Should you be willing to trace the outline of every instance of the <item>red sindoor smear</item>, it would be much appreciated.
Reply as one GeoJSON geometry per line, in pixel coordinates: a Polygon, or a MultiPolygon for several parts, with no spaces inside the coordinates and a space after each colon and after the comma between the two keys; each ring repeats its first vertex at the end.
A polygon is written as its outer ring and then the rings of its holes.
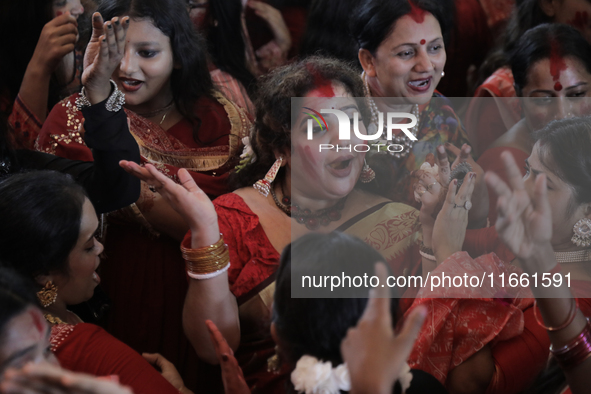
{"type": "Polygon", "coordinates": [[[332,86],[332,81],[327,79],[323,78],[320,74],[312,65],[309,64],[305,66],[314,78],[315,93],[314,96],[319,97],[335,97],[335,93],[332,86]]]}
{"type": "Polygon", "coordinates": [[[581,31],[588,25],[589,19],[588,13],[585,11],[581,12],[576,12],[574,20],[568,21],[568,24],[572,25],[572,26],[581,31]]]}
{"type": "Polygon", "coordinates": [[[426,11],[420,8],[413,3],[412,0],[409,0],[409,4],[411,8],[409,15],[415,22],[420,24],[424,22],[426,11]]]}
{"type": "Polygon", "coordinates": [[[562,85],[558,81],[560,77],[560,72],[567,68],[565,61],[560,54],[559,44],[556,40],[552,40],[551,44],[550,67],[550,73],[556,83],[554,87],[558,92],[562,89],[562,85]]]}
{"type": "Polygon", "coordinates": [[[424,45],[426,42],[425,38],[424,40],[423,38],[420,42],[421,45],[424,45]]]}
{"type": "Polygon", "coordinates": [[[39,333],[43,333],[44,331],[44,326],[40,316],[39,317],[39,313],[37,313],[34,311],[29,311],[29,313],[33,321],[35,326],[39,333]]]}

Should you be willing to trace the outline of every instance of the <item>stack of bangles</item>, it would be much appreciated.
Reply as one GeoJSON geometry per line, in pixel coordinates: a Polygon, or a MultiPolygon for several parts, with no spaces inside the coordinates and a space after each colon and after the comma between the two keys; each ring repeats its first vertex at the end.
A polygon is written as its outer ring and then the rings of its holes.
{"type": "Polygon", "coordinates": [[[181,251],[185,261],[187,274],[190,278],[200,280],[213,278],[227,271],[230,266],[229,251],[227,246],[224,242],[223,237],[220,233],[220,240],[216,243],[212,245],[195,249],[186,248],[184,245],[181,245],[181,251]]]}
{"type": "Polygon", "coordinates": [[[560,366],[565,370],[571,369],[579,365],[591,356],[591,324],[587,318],[587,323],[581,333],[566,345],[557,349],[551,344],[550,350],[560,366]]]}

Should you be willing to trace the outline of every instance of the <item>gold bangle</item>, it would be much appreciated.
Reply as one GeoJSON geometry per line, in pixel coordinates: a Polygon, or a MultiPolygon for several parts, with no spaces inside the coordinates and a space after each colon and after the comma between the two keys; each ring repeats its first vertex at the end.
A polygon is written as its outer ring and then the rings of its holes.
{"type": "Polygon", "coordinates": [[[181,249],[187,272],[191,274],[203,275],[218,271],[228,266],[229,262],[229,251],[227,246],[223,240],[222,234],[219,241],[212,245],[196,249],[185,248],[181,243],[181,249]]]}

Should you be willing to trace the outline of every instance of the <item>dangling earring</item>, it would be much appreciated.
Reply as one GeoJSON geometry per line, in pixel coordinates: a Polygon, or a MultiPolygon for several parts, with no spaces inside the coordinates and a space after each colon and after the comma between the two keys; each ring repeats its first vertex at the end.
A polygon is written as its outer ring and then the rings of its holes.
{"type": "Polygon", "coordinates": [[[271,185],[275,178],[282,164],[283,158],[281,155],[274,163],[270,170],[267,173],[264,178],[256,182],[253,186],[259,193],[265,197],[267,197],[269,193],[271,185]]]}
{"type": "Polygon", "coordinates": [[[38,293],[37,291],[37,296],[40,302],[43,307],[47,307],[56,302],[58,289],[57,286],[52,283],[52,281],[48,281],[42,289],[38,293]]]}
{"type": "Polygon", "coordinates": [[[276,375],[280,373],[282,365],[282,361],[279,355],[279,350],[278,346],[275,346],[275,354],[269,358],[267,360],[267,371],[276,375]]]}
{"type": "Polygon", "coordinates": [[[363,183],[368,183],[374,180],[375,178],[375,172],[367,163],[365,159],[364,160],[364,165],[361,172],[360,181],[363,183]]]}
{"type": "Polygon", "coordinates": [[[441,73],[441,74],[442,79],[445,75],[445,73],[443,70],[441,73]]]}
{"type": "Polygon", "coordinates": [[[571,239],[571,242],[580,247],[586,247],[591,246],[591,219],[583,218],[576,223],[573,228],[574,234],[571,239]]]}

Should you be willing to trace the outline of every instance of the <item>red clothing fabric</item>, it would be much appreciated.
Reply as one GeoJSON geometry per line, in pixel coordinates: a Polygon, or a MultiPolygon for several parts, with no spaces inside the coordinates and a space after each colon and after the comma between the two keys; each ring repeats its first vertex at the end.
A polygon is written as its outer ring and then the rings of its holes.
{"type": "MultiPolygon", "coordinates": [[[[186,275],[178,241],[164,234],[155,237],[135,218],[118,211],[108,216],[108,228],[105,241],[105,256],[100,267],[101,285],[112,301],[105,328],[115,337],[139,352],[158,352],[175,364],[188,387],[194,389],[198,383],[196,372],[198,368],[197,356],[185,335],[182,325],[182,310],[187,287],[186,275]]],[[[127,110],[131,133],[139,144],[142,163],[149,162],[165,175],[178,183],[177,172],[179,168],[186,168],[201,188],[210,196],[216,196],[227,192],[226,180],[241,146],[241,139],[249,132],[250,122],[244,112],[221,95],[216,94],[215,99],[201,98],[195,105],[195,115],[201,121],[197,133],[190,122],[185,118],[166,131],[151,121],[127,110]]],[[[71,159],[92,160],[91,152],[80,137],[79,127],[84,121],[81,112],[76,108],[74,95],[56,105],[45,122],[39,135],[35,136],[37,149],[71,159]]]]}
{"type": "Polygon", "coordinates": [[[521,105],[513,85],[514,80],[510,67],[504,67],[495,71],[482,85],[478,87],[471,101],[465,117],[466,128],[473,148],[477,154],[481,154],[497,139],[521,119],[521,105]]]}
{"type": "MultiPolygon", "coordinates": [[[[496,173],[505,183],[509,184],[505,168],[500,155],[505,151],[509,151],[515,160],[523,175],[525,175],[525,161],[529,156],[529,154],[520,149],[509,147],[494,147],[496,148],[487,149],[478,160],[477,162],[485,172],[490,171],[496,173]]],[[[496,223],[497,215],[497,203],[498,197],[494,191],[489,186],[489,214],[488,216],[490,225],[492,226],[496,223]]]]}
{"type": "Polygon", "coordinates": [[[231,291],[237,299],[243,296],[273,274],[278,268],[280,255],[271,244],[261,225],[258,217],[248,206],[241,197],[234,193],[229,193],[214,200],[214,205],[216,209],[220,231],[224,236],[224,240],[228,246],[229,250],[231,265],[228,271],[228,275],[231,291]]]}
{"type": "Polygon", "coordinates": [[[178,390],[165,380],[162,375],[136,352],[126,345],[113,337],[101,328],[92,324],[82,323],[77,325],[59,324],[52,326],[50,341],[52,350],[63,368],[71,371],[85,373],[100,377],[104,376],[117,375],[121,384],[131,387],[135,394],[149,393],[160,394],[178,394],[178,390]]]}

